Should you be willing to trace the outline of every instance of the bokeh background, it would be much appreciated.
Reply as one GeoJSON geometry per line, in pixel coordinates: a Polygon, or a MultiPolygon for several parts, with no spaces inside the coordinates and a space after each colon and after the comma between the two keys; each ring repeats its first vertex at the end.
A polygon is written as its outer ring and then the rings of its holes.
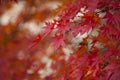
{"type": "MultiPolygon", "coordinates": [[[[50,79],[51,75],[54,73],[55,73],[56,66],[53,64],[56,64],[56,62],[52,63],[53,60],[57,60],[57,58],[57,57],[61,55],[64,56],[62,51],[55,52],[58,54],[57,54],[53,56],[54,52],[55,53],[53,46],[52,47],[49,41],[49,37],[45,39],[33,47],[31,48],[28,47],[32,45],[34,39],[40,34],[43,33],[44,29],[45,22],[49,22],[48,21],[52,22],[53,18],[57,18],[58,12],[59,11],[63,8],[58,6],[64,5],[63,4],[64,0],[0,0],[0,79],[3,80],[46,80],[50,79]]],[[[61,59],[63,58],[59,59],[58,60],[63,60],[61,59]]]]}

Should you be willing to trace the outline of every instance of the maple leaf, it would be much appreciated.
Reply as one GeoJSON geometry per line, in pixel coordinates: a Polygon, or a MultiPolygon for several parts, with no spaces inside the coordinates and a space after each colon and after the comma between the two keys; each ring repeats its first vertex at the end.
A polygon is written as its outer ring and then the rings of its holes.
{"type": "Polygon", "coordinates": [[[84,34],[84,33],[89,31],[92,27],[90,24],[88,25],[83,25],[83,26],[79,28],[80,32],[80,34],[84,34]]]}
{"type": "Polygon", "coordinates": [[[120,69],[116,69],[112,75],[111,74],[110,80],[120,80],[120,69]]]}
{"type": "Polygon", "coordinates": [[[92,69],[93,69],[94,73],[94,77],[96,75],[96,71],[98,71],[100,69],[99,66],[100,63],[103,62],[104,59],[102,59],[97,55],[98,56],[94,56],[92,60],[91,58],[92,64],[89,65],[89,68],[92,69]],[[94,68],[95,68],[95,69],[94,70],[94,68]]]}
{"type": "Polygon", "coordinates": [[[108,27],[104,26],[103,25],[100,29],[102,32],[102,36],[105,36],[108,32],[109,34],[109,30],[108,27]]]}
{"type": "Polygon", "coordinates": [[[65,78],[66,77],[62,76],[57,80],[65,80],[65,78]]]}
{"type": "Polygon", "coordinates": [[[84,13],[85,14],[81,17],[86,19],[84,21],[84,22],[81,23],[84,24],[92,25],[92,27],[96,26],[100,23],[100,19],[99,14],[95,14],[94,12],[88,12],[84,13]]]}
{"type": "Polygon", "coordinates": [[[117,29],[112,26],[111,26],[105,25],[107,26],[103,26],[99,29],[102,31],[102,36],[106,37],[104,36],[106,36],[110,39],[114,39],[118,41],[120,40],[120,30],[117,29]]]}
{"type": "Polygon", "coordinates": [[[97,63],[93,72],[93,77],[96,77],[98,73],[98,72],[100,69],[98,64],[97,63]]]}
{"type": "Polygon", "coordinates": [[[80,5],[70,4],[66,6],[68,7],[66,8],[65,8],[59,17],[59,20],[63,19],[64,20],[68,20],[73,19],[80,10],[80,5]]]}
{"type": "Polygon", "coordinates": [[[59,27],[57,27],[58,29],[57,33],[66,34],[64,33],[70,30],[70,22],[68,21],[62,20],[62,22],[61,20],[57,26],[59,27]]]}
{"type": "Polygon", "coordinates": [[[87,4],[88,9],[87,7],[88,11],[93,12],[97,7],[97,3],[98,5],[99,0],[88,0],[88,6],[87,4]]]}
{"type": "Polygon", "coordinates": [[[106,59],[107,59],[113,55],[114,49],[112,48],[108,48],[108,49],[102,58],[103,60],[106,59]]]}
{"type": "Polygon", "coordinates": [[[114,1],[111,1],[109,5],[109,7],[115,9],[119,8],[119,3],[114,1]]]}
{"type": "Polygon", "coordinates": [[[55,23],[46,22],[46,26],[45,27],[44,26],[45,30],[43,34],[43,37],[45,37],[54,29],[54,25],[55,23]]]}
{"type": "Polygon", "coordinates": [[[82,46],[80,47],[78,53],[79,51],[78,56],[83,56],[87,51],[87,50],[86,46],[82,46]]]}
{"type": "Polygon", "coordinates": [[[89,30],[93,27],[89,24],[90,25],[86,24],[82,26],[77,26],[72,28],[73,34],[73,36],[75,36],[80,33],[81,35],[84,34],[84,33],[89,31],[89,30]]]}
{"type": "Polygon", "coordinates": [[[56,50],[61,47],[65,47],[65,45],[64,41],[65,39],[63,35],[59,35],[58,37],[56,34],[56,36],[51,39],[53,39],[52,43],[55,47],[56,50]]]}
{"type": "Polygon", "coordinates": [[[81,80],[83,76],[83,71],[81,69],[80,71],[78,67],[77,69],[72,70],[74,71],[69,75],[76,80],[81,80]]]}
{"type": "Polygon", "coordinates": [[[41,35],[40,34],[36,37],[37,38],[33,40],[33,43],[28,47],[31,48],[32,48],[36,45],[41,41],[41,35]]]}
{"type": "Polygon", "coordinates": [[[107,80],[119,80],[120,71],[117,64],[113,63],[110,64],[103,69],[104,70],[108,71],[107,80]]]}
{"type": "Polygon", "coordinates": [[[111,24],[113,20],[113,14],[112,14],[109,12],[107,12],[105,16],[103,17],[107,19],[107,24],[111,24]]]}
{"type": "Polygon", "coordinates": [[[118,11],[114,13],[113,16],[114,19],[113,24],[115,24],[120,30],[120,11],[118,11]]]}
{"type": "Polygon", "coordinates": [[[114,71],[112,70],[117,69],[117,65],[113,63],[112,63],[108,65],[103,69],[105,70],[114,71]]]}
{"type": "Polygon", "coordinates": [[[94,13],[92,12],[88,12],[83,14],[85,15],[81,17],[84,18],[88,21],[91,21],[93,19],[94,15],[94,13]]]}
{"type": "Polygon", "coordinates": [[[111,39],[115,39],[114,38],[118,41],[120,40],[120,30],[119,30],[115,28],[111,28],[111,26],[109,29],[109,33],[108,34],[111,39]]]}
{"type": "Polygon", "coordinates": [[[111,12],[107,12],[105,16],[104,17],[106,20],[107,18],[107,24],[112,24],[116,25],[117,28],[120,29],[120,11],[115,12],[113,15],[111,12]]]}

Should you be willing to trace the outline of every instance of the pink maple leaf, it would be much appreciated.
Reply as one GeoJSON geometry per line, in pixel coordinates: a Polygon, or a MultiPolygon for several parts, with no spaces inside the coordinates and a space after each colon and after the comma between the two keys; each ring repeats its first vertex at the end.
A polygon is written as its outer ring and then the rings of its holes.
{"type": "Polygon", "coordinates": [[[113,63],[111,64],[110,64],[104,68],[104,70],[108,70],[111,71],[115,69],[117,69],[117,65],[113,63]]]}
{"type": "Polygon", "coordinates": [[[116,25],[116,28],[117,26],[120,30],[120,11],[116,12],[113,14],[109,12],[108,11],[104,17],[105,18],[107,19],[107,24],[112,24],[116,25]]]}
{"type": "Polygon", "coordinates": [[[58,26],[57,24],[58,28],[57,26],[58,30],[57,32],[60,32],[62,34],[66,34],[64,33],[70,30],[70,25],[69,21],[63,20],[61,21],[63,22],[59,22],[58,26]]]}
{"type": "Polygon", "coordinates": [[[63,75],[57,80],[65,80],[65,77],[63,75]]]}
{"type": "Polygon", "coordinates": [[[120,80],[120,69],[116,69],[112,75],[111,74],[110,80],[120,80]]]}
{"type": "Polygon", "coordinates": [[[99,0],[88,0],[88,11],[89,11],[93,12],[97,7],[99,0]]]}
{"type": "Polygon", "coordinates": [[[44,27],[45,29],[45,33],[44,31],[43,37],[46,37],[54,28],[54,23],[46,22],[46,26],[44,27]]]}
{"type": "Polygon", "coordinates": [[[84,34],[84,33],[89,31],[92,27],[91,25],[85,24],[87,25],[73,27],[72,30],[73,32],[73,36],[75,36],[80,33],[81,35],[84,34]]]}
{"type": "Polygon", "coordinates": [[[59,35],[61,36],[57,36],[53,37],[53,39],[52,43],[55,47],[55,49],[57,49],[61,47],[61,46],[64,47],[65,45],[64,41],[65,39],[63,35],[59,35]]]}

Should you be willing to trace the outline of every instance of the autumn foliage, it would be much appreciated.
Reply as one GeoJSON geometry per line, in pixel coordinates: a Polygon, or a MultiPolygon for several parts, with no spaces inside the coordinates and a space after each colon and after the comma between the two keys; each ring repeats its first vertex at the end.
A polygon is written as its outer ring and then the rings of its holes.
{"type": "MultiPolygon", "coordinates": [[[[1,20],[0,27],[0,79],[3,80],[120,80],[120,23],[120,0],[25,0],[25,9],[23,9],[16,20],[17,21],[6,23],[8,24],[3,25],[1,20]],[[34,35],[28,29],[24,28],[24,24],[28,22],[34,21],[38,26],[40,23],[44,23],[40,29],[41,31],[34,35]],[[61,3],[55,9],[51,9],[44,5],[49,3],[54,2],[61,3]],[[48,20],[52,17],[52,21],[48,20]]],[[[19,4],[22,0],[0,0],[0,14],[1,18],[4,13],[11,8],[13,4],[19,4]]]]}

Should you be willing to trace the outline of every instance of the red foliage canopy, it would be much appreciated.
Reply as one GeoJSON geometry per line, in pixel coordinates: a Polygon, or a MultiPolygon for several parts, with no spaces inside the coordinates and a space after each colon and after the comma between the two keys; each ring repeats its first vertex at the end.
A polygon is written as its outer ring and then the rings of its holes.
{"type": "MultiPolygon", "coordinates": [[[[35,11],[33,15],[32,12],[30,9],[28,11],[21,14],[24,17],[19,20],[15,24],[11,24],[12,28],[8,27],[11,25],[4,26],[0,29],[2,33],[3,34],[0,34],[1,39],[0,46],[1,53],[0,56],[0,70],[0,78],[3,80],[11,79],[14,80],[19,80],[23,79],[34,80],[38,79],[43,80],[119,80],[120,72],[120,0],[66,0],[68,1],[60,0],[56,0],[61,3],[61,6],[55,10],[51,11],[53,10],[46,9],[40,12],[43,15],[43,16],[37,14],[35,11]],[[39,34],[35,40],[33,40],[33,44],[32,44],[30,49],[26,48],[27,45],[30,45],[30,41],[33,36],[27,37],[19,37],[25,33],[17,33],[16,29],[17,30],[19,31],[19,29],[15,27],[19,25],[20,25],[20,21],[26,22],[26,21],[34,19],[36,23],[41,23],[43,20],[51,16],[58,16],[54,20],[50,22],[48,21],[46,22],[44,27],[41,28],[45,30],[39,34]],[[27,58],[19,59],[14,56],[16,52],[21,49],[28,53],[23,55],[27,58]],[[50,12],[50,13],[53,12],[53,15],[46,16],[46,14],[50,12]],[[20,47],[15,48],[16,44],[20,46],[20,47]],[[9,34],[6,32],[11,31],[9,34]],[[20,40],[24,41],[20,43],[20,40]],[[3,75],[7,75],[4,78],[3,75]],[[47,72],[51,74],[44,73],[47,72]],[[6,47],[1,47],[1,46],[5,46],[6,47]],[[31,12],[30,14],[29,12],[30,10],[31,12]],[[12,34],[12,38],[10,37],[12,34]],[[39,45],[35,45],[38,44],[39,42],[39,45]],[[58,11],[58,13],[55,12],[58,11]],[[30,18],[28,17],[31,16],[30,18]],[[20,66],[18,67],[15,66],[20,66]],[[46,69],[45,71],[43,70],[46,69]]],[[[26,0],[27,6],[31,5],[34,7],[39,5],[43,2],[49,2],[49,0],[46,0],[47,1],[42,0],[40,1],[38,0],[39,4],[37,4],[37,0],[35,0],[34,4],[32,5],[32,0],[26,0]]],[[[7,5],[11,5],[10,1],[7,3],[1,0],[0,4],[4,3],[3,8],[7,5]]],[[[0,9],[2,10],[0,14],[4,13],[4,9],[0,9]]],[[[12,0],[14,1],[18,3],[19,3],[19,0],[12,0]]],[[[51,1],[56,1],[54,0],[50,0],[51,1]]]]}

